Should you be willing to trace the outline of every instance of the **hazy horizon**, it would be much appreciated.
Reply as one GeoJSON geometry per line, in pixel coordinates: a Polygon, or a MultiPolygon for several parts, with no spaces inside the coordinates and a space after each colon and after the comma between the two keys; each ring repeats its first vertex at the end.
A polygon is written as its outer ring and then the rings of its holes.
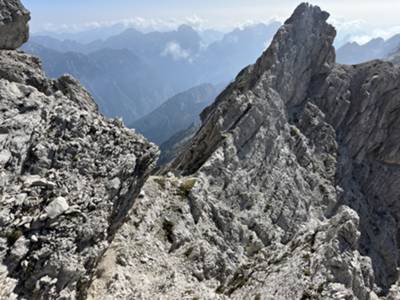
{"type": "MultiPolygon", "coordinates": [[[[124,0],[116,0],[112,2],[101,0],[91,0],[83,1],[73,0],[67,1],[63,0],[57,1],[43,0],[39,2],[35,0],[25,0],[24,4],[32,12],[31,31],[35,33],[48,31],[59,32],[75,32],[102,27],[107,27],[117,24],[122,24],[127,27],[133,27],[144,31],[159,30],[171,30],[182,24],[188,24],[197,29],[214,29],[225,32],[239,26],[257,23],[266,23],[276,20],[283,21],[289,17],[297,5],[303,1],[283,0],[277,4],[273,4],[268,0],[251,0],[247,1],[235,0],[229,1],[229,7],[227,0],[211,1],[212,0],[196,1],[171,0],[167,2],[159,0],[151,0],[144,2],[124,0]]],[[[323,0],[309,1],[331,13],[330,22],[337,28],[341,35],[351,36],[350,40],[364,43],[372,38],[379,37],[388,38],[400,31],[397,13],[400,9],[400,3],[391,0],[375,1],[354,0],[350,3],[342,0],[333,1],[323,0]],[[386,18],[379,18],[383,13],[386,18]]]]}

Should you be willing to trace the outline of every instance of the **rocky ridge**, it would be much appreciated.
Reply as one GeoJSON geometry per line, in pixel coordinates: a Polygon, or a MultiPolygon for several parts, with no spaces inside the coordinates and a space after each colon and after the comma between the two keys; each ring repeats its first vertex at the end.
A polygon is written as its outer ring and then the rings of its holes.
{"type": "MultiPolygon", "coordinates": [[[[158,148],[133,131],[125,128],[119,120],[108,120],[98,112],[97,106],[86,90],[73,77],[65,76],[53,81],[46,77],[37,58],[14,50],[0,50],[0,276],[0,299],[84,299],[97,263],[104,253],[137,197],[143,184],[153,168],[158,155],[158,148]]],[[[0,1],[0,48],[14,49],[27,39],[29,14],[18,1],[0,1]]]]}
{"type": "Polygon", "coordinates": [[[389,62],[376,61],[350,66],[336,64],[333,43],[336,31],[327,21],[329,14],[314,6],[302,3],[276,34],[270,46],[255,64],[244,69],[230,86],[201,114],[202,125],[190,144],[169,167],[165,175],[153,177],[145,184],[142,201],[135,203],[129,220],[122,228],[104,259],[89,292],[93,299],[151,299],[164,297],[175,299],[398,299],[400,295],[398,280],[399,254],[398,236],[400,212],[398,202],[400,178],[399,124],[400,102],[400,69],[389,62]]]}

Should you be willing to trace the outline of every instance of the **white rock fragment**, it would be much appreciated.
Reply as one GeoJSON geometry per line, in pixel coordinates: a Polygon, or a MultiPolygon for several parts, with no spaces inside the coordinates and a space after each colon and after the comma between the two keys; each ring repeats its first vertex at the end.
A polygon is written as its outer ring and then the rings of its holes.
{"type": "Polygon", "coordinates": [[[119,178],[115,177],[117,178],[115,178],[110,181],[109,181],[108,185],[108,189],[112,190],[117,191],[119,190],[121,186],[121,182],[119,178]]]}
{"type": "Polygon", "coordinates": [[[18,259],[19,259],[23,257],[27,254],[29,250],[28,246],[29,242],[25,237],[22,236],[18,238],[14,244],[12,249],[11,252],[12,256],[13,256],[18,259]]]}
{"type": "Polygon", "coordinates": [[[10,160],[12,156],[10,151],[6,149],[5,149],[1,151],[0,152],[0,166],[4,167],[9,161],[10,160]]]}
{"type": "Polygon", "coordinates": [[[24,182],[24,186],[27,187],[32,187],[41,186],[49,188],[53,188],[56,187],[56,184],[43,178],[38,175],[33,175],[25,177],[24,182]]]}
{"type": "Polygon", "coordinates": [[[61,215],[66,211],[68,210],[69,206],[65,198],[63,197],[58,197],[49,204],[46,208],[46,213],[48,218],[52,219],[56,218],[61,215]]]}

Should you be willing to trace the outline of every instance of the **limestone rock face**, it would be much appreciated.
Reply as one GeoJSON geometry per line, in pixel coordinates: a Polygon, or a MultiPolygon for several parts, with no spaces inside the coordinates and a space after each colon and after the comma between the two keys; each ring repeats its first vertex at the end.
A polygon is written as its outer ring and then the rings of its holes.
{"type": "Polygon", "coordinates": [[[0,0],[0,49],[17,49],[24,43],[28,40],[29,36],[29,31],[28,22],[30,19],[30,14],[20,2],[19,0],[0,0]]]}
{"type": "Polygon", "coordinates": [[[247,67],[202,115],[202,125],[190,144],[170,166],[165,175],[151,178],[144,187],[141,201],[136,202],[129,222],[124,225],[105,257],[100,271],[90,290],[93,299],[154,299],[165,297],[174,299],[376,299],[383,297],[398,299],[399,237],[400,135],[400,69],[389,62],[373,61],[362,65],[348,66],[336,64],[333,44],[335,29],[327,23],[329,15],[317,7],[302,3],[276,34],[270,46],[254,65],[247,67]]]}
{"type": "MultiPolygon", "coordinates": [[[[141,188],[153,168],[158,155],[158,148],[134,132],[124,127],[119,120],[108,120],[99,113],[91,95],[74,79],[66,75],[56,80],[49,80],[44,74],[37,58],[12,50],[0,50],[0,299],[84,299],[97,263],[107,249],[117,230],[123,223],[141,188]]],[[[29,15],[18,1],[0,1],[0,48],[16,48],[27,39],[27,22],[29,15]]]]}

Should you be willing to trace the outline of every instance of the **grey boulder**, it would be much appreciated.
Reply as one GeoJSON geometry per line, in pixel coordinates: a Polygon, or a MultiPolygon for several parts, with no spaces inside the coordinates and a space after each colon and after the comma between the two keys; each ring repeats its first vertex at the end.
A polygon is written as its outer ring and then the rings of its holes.
{"type": "Polygon", "coordinates": [[[29,28],[28,23],[30,19],[30,14],[28,10],[23,6],[19,0],[0,0],[0,49],[6,49],[10,50],[19,48],[23,43],[27,42],[29,35],[29,28]]]}

